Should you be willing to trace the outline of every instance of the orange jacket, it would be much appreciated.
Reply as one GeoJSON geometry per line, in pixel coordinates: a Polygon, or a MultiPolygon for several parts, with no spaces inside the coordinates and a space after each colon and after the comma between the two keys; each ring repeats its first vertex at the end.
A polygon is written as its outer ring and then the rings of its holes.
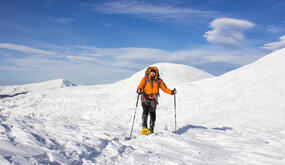
{"type": "Polygon", "coordinates": [[[159,90],[159,86],[165,93],[172,95],[172,91],[168,88],[167,87],[163,81],[163,80],[157,77],[158,75],[158,69],[155,67],[150,68],[156,70],[156,74],[154,79],[152,82],[151,77],[150,73],[148,78],[149,80],[148,82],[146,77],[143,77],[140,83],[137,88],[137,89],[141,89],[142,92],[150,95],[154,95],[158,94],[159,90]],[[159,81],[159,85],[158,83],[159,81]]]}

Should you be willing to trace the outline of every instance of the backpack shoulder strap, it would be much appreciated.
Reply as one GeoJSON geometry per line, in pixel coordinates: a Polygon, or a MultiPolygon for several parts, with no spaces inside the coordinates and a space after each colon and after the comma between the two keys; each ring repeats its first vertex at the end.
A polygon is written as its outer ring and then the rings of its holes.
{"type": "Polygon", "coordinates": [[[148,77],[146,74],[144,77],[145,82],[146,80],[147,82],[148,77]]]}
{"type": "Polygon", "coordinates": [[[145,82],[145,85],[150,81],[148,77],[149,76],[145,76],[144,78],[145,82]]]}
{"type": "Polygon", "coordinates": [[[160,88],[160,84],[163,83],[162,79],[158,78],[157,81],[159,89],[160,88]]]}
{"type": "Polygon", "coordinates": [[[145,84],[143,88],[143,90],[149,81],[150,81],[147,75],[144,77],[145,83],[145,84]]]}

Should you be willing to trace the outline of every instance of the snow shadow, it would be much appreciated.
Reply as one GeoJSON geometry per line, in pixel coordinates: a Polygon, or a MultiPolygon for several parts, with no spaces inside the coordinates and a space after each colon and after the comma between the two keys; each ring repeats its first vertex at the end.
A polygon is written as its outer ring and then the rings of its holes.
{"type": "Polygon", "coordinates": [[[46,140],[42,137],[37,134],[33,133],[30,134],[41,144],[45,145],[46,144],[46,140]]]}
{"type": "Polygon", "coordinates": [[[178,129],[177,132],[177,134],[181,135],[182,134],[183,134],[189,130],[190,129],[208,129],[208,128],[201,126],[190,125],[192,124],[188,125],[187,125],[183,127],[178,129]]]}
{"type": "Polygon", "coordinates": [[[220,128],[213,128],[211,129],[216,130],[223,131],[232,130],[232,128],[230,127],[224,127],[220,128]]]}
{"type": "MultiPolygon", "coordinates": [[[[2,121],[6,121],[7,117],[8,116],[4,116],[0,114],[0,123],[2,123],[2,121]]],[[[1,111],[3,109],[0,109],[0,113],[1,111]]]]}
{"type": "Polygon", "coordinates": [[[19,92],[21,93],[16,93],[12,95],[0,95],[0,98],[4,98],[15,97],[15,96],[27,94],[29,92],[19,92]]]}
{"type": "MultiPolygon", "coordinates": [[[[199,126],[188,124],[190,125],[183,126],[185,127],[180,128],[177,130],[177,134],[181,135],[182,134],[183,134],[189,130],[190,129],[205,129],[205,130],[209,128],[203,126],[199,126]]],[[[218,128],[218,127],[216,128],[210,128],[213,130],[223,131],[232,130],[232,128],[230,127],[224,127],[218,128]]]]}

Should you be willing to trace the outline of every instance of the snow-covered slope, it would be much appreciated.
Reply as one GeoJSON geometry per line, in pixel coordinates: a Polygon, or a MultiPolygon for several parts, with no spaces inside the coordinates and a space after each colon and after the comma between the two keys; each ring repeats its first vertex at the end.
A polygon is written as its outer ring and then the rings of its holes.
{"type": "Polygon", "coordinates": [[[285,48],[263,58],[254,63],[228,73],[219,77],[213,77],[201,71],[187,66],[172,64],[156,64],[160,70],[162,77],[170,89],[177,87],[177,133],[173,134],[174,126],[174,119],[173,96],[161,94],[160,103],[157,109],[157,120],[154,134],[147,136],[139,136],[142,108],[138,106],[132,140],[125,140],[129,135],[134,114],[137,95],[135,89],[144,74],[144,69],[129,78],[110,85],[88,86],[83,86],[45,90],[0,99],[0,147],[0,161],[25,164],[177,164],[248,164],[252,165],[269,164],[285,164],[285,131],[284,127],[285,89],[282,84],[285,79],[284,64],[283,66],[285,48]]]}
{"type": "Polygon", "coordinates": [[[243,126],[247,127],[248,126],[258,128],[283,128],[285,125],[285,120],[282,119],[285,117],[285,88],[284,84],[285,80],[285,62],[284,49],[282,49],[266,56],[252,64],[243,67],[216,78],[206,80],[196,83],[187,84],[181,87],[186,89],[182,91],[183,98],[180,103],[182,109],[189,110],[184,106],[195,106],[191,111],[195,111],[195,115],[202,115],[207,114],[207,117],[203,119],[206,124],[223,124],[240,127],[243,126]],[[216,120],[207,119],[212,115],[216,120]]]}

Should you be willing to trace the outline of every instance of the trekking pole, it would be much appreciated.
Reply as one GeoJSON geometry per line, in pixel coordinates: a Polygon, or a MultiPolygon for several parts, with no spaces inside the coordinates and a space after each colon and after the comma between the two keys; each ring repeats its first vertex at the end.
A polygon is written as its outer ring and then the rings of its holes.
{"type": "MultiPolygon", "coordinates": [[[[174,114],[175,120],[175,134],[176,132],[176,94],[174,92],[174,108],[175,116],[174,114]]],[[[175,87],[174,90],[176,91],[175,87]]]]}
{"type": "Polygon", "coordinates": [[[130,140],[132,135],[134,123],[137,109],[139,97],[140,94],[138,94],[137,98],[135,111],[133,119],[131,131],[130,136],[130,140]]]}

